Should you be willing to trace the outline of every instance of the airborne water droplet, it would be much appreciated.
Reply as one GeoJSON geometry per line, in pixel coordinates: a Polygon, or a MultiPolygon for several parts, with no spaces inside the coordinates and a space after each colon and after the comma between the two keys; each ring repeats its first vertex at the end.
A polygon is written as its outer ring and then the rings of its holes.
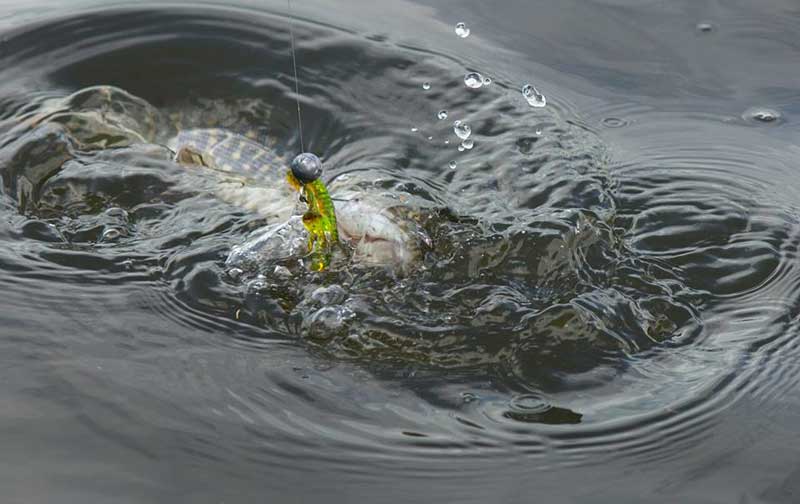
{"type": "Polygon", "coordinates": [[[412,127],[411,130],[413,132],[417,132],[418,130],[418,128],[416,127],[412,127]]]}
{"type": "Polygon", "coordinates": [[[425,90],[429,90],[431,87],[431,86],[430,82],[425,82],[422,84],[422,88],[425,90]]]}
{"type": "Polygon", "coordinates": [[[470,72],[465,75],[464,80],[466,86],[473,89],[477,89],[483,86],[483,78],[480,73],[474,72],[470,72]]]}
{"type": "Polygon", "coordinates": [[[466,150],[470,150],[472,149],[474,145],[474,141],[471,139],[464,139],[461,144],[462,147],[466,150]]]}
{"type": "Polygon", "coordinates": [[[529,104],[533,107],[544,107],[546,104],[546,100],[545,96],[538,91],[534,86],[530,84],[525,84],[522,89],[522,93],[525,98],[529,104]]]}
{"type": "Polygon", "coordinates": [[[464,145],[463,144],[463,143],[458,146],[458,150],[459,152],[463,152],[465,149],[464,145]]]}
{"type": "Polygon", "coordinates": [[[712,24],[707,22],[701,22],[696,25],[696,29],[700,32],[705,33],[711,32],[714,28],[712,24]]]}
{"type": "Polygon", "coordinates": [[[488,77],[483,77],[483,85],[486,86],[490,85],[492,83],[492,79],[488,77]]]}
{"type": "Polygon", "coordinates": [[[464,38],[468,37],[470,33],[470,32],[469,28],[467,28],[465,23],[461,22],[460,22],[455,25],[455,32],[459,37],[464,38]]]}
{"type": "Polygon", "coordinates": [[[453,160],[449,162],[449,168],[451,169],[455,169],[457,165],[456,161],[454,160],[453,160]]]}
{"type": "Polygon", "coordinates": [[[459,138],[463,140],[468,138],[471,134],[471,127],[467,124],[459,120],[454,122],[454,132],[459,138]]]}
{"type": "Polygon", "coordinates": [[[437,116],[439,120],[443,120],[447,118],[448,117],[448,113],[446,110],[442,110],[438,112],[437,116]]]}

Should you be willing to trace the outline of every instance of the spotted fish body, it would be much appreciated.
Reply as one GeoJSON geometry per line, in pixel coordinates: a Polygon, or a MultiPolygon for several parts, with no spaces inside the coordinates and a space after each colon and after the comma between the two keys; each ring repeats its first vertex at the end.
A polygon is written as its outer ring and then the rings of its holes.
{"type": "Polygon", "coordinates": [[[215,177],[214,192],[217,197],[224,201],[272,220],[286,221],[295,209],[296,193],[286,184],[285,177],[287,162],[272,150],[261,145],[251,138],[219,129],[192,129],[182,131],[169,144],[170,148],[176,152],[176,159],[179,163],[190,166],[202,166],[210,169],[209,174],[215,177]]]}
{"type": "MultiPolygon", "coordinates": [[[[169,146],[176,154],[176,161],[183,165],[205,167],[215,176],[214,193],[222,200],[267,218],[272,224],[257,232],[244,244],[234,248],[227,262],[270,257],[296,255],[303,230],[292,217],[297,206],[297,195],[286,181],[287,160],[251,138],[220,129],[193,129],[181,131],[169,146]]],[[[363,263],[396,267],[405,270],[419,254],[419,234],[407,231],[407,226],[394,215],[384,200],[370,199],[368,195],[348,196],[339,199],[333,194],[339,237],[353,247],[355,258],[363,263]]]]}

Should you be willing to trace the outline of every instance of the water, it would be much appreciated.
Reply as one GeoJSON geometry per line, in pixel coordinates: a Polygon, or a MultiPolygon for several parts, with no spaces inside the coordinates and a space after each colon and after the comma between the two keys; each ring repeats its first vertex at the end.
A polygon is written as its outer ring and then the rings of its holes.
{"type": "Polygon", "coordinates": [[[466,27],[466,23],[460,22],[455,25],[455,32],[459,37],[464,38],[468,37],[470,33],[470,29],[466,27]]]}
{"type": "Polygon", "coordinates": [[[269,220],[212,196],[219,181],[171,163],[161,143],[181,127],[211,124],[252,134],[285,160],[300,152],[284,4],[263,2],[182,7],[143,6],[135,10],[82,12],[90,2],[3,2],[0,91],[0,169],[2,173],[0,279],[5,300],[0,315],[4,459],[0,476],[9,502],[354,502],[531,502],[795,502],[797,493],[798,318],[797,91],[798,10],[792,3],[748,4],[569,1],[536,4],[475,2],[294,2],[305,146],[322,157],[332,192],[352,190],[392,197],[433,243],[409,275],[347,264],[321,276],[278,261],[262,271],[234,271],[223,264],[229,251],[269,220]],[[478,147],[458,154],[443,141],[425,142],[410,124],[427,134],[453,136],[435,114],[444,108],[474,131],[478,147]],[[471,67],[492,74],[493,85],[476,93],[464,88],[463,75],[471,67]],[[98,114],[99,84],[116,85],[142,100],[115,95],[114,106],[98,114]],[[547,93],[547,107],[531,107],[520,96],[521,85],[532,80],[547,93]],[[474,29],[469,39],[452,36],[459,19],[474,29]],[[434,76],[436,85],[423,94],[419,83],[434,76]]]}

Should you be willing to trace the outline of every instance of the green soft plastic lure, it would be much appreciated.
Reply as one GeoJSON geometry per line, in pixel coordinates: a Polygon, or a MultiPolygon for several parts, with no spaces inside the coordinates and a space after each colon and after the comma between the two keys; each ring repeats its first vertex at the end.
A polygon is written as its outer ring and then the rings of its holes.
{"type": "Polygon", "coordinates": [[[307,211],[303,216],[303,223],[309,234],[308,248],[312,261],[311,269],[317,271],[322,271],[329,267],[333,248],[338,242],[338,233],[334,206],[324,183],[320,178],[322,171],[322,163],[316,155],[309,153],[302,153],[295,158],[287,175],[288,180],[291,186],[300,191],[308,207],[307,211]]]}

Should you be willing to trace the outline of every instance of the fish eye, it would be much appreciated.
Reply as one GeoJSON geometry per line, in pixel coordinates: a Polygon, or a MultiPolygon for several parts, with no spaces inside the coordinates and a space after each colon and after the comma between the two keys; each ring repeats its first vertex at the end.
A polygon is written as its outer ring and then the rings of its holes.
{"type": "Polygon", "coordinates": [[[309,183],[318,179],[321,175],[323,170],[321,161],[315,154],[305,152],[300,154],[295,157],[291,164],[291,170],[293,175],[302,183],[309,183]]]}

